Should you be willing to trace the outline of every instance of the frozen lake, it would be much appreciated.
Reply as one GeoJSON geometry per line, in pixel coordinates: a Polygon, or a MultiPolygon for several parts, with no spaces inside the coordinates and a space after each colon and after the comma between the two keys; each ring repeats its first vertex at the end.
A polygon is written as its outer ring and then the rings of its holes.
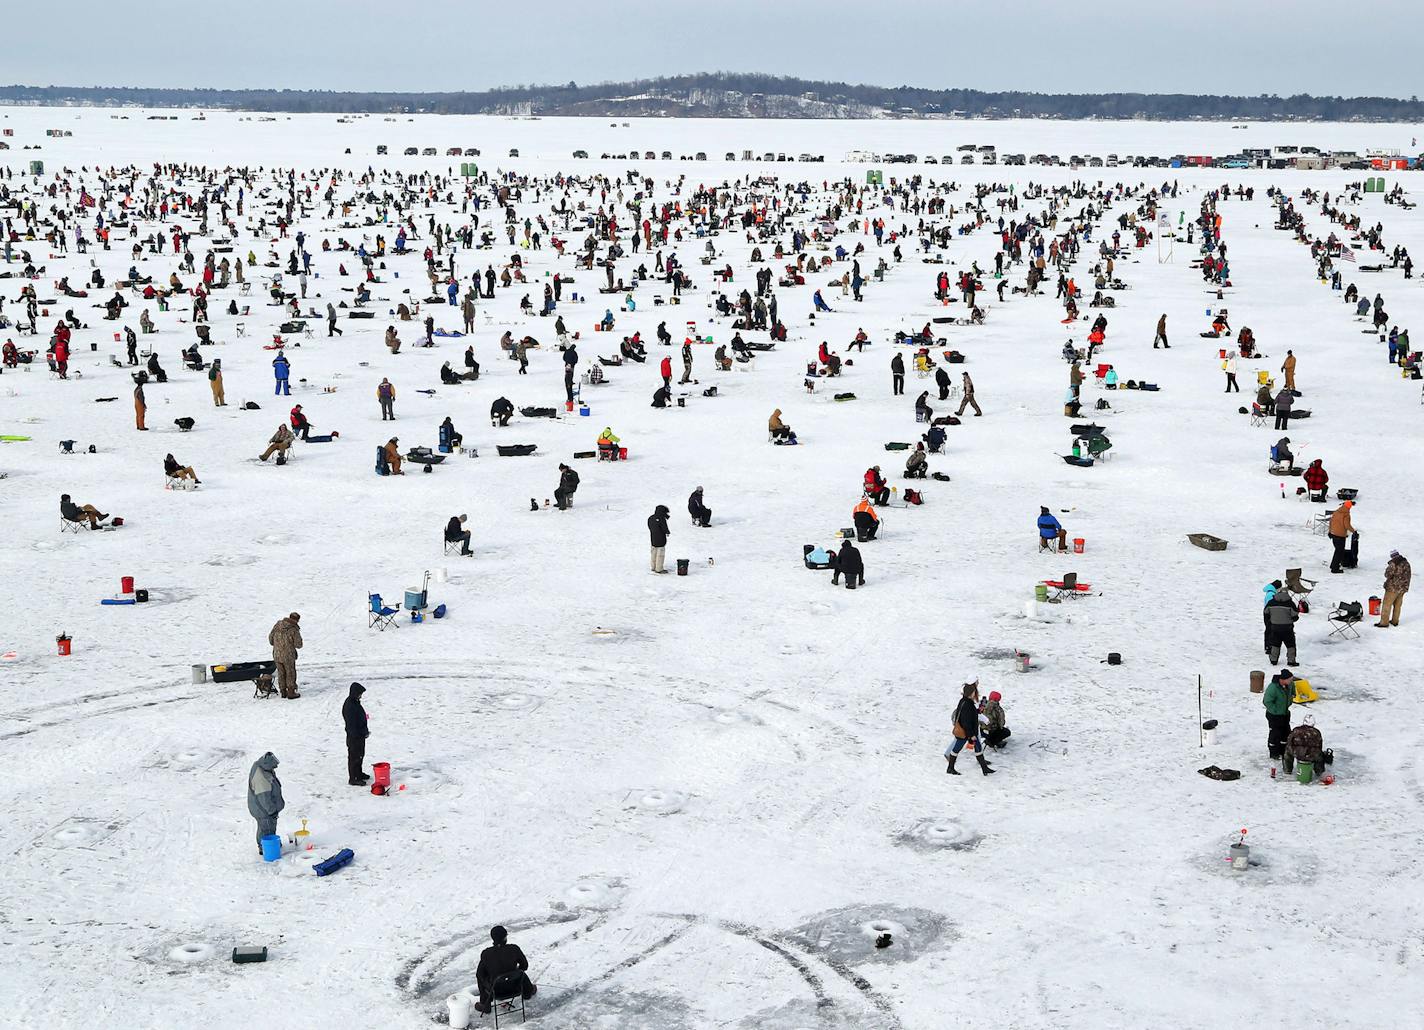
{"type": "MultiPolygon", "coordinates": [[[[473,979],[491,925],[502,922],[531,960],[530,1024],[575,1028],[931,1028],[966,1019],[1017,1028],[1255,1025],[1286,1018],[1327,1027],[1419,1026],[1422,903],[1414,880],[1424,761],[1412,742],[1424,656],[1412,593],[1399,628],[1331,636],[1333,603],[1377,596],[1391,548],[1416,561],[1422,397],[1275,217],[1267,186],[1292,194],[1312,237],[1344,232],[1299,190],[1339,191],[1364,173],[880,166],[945,182],[953,216],[905,211],[866,191],[860,216],[910,231],[899,262],[843,211],[835,239],[888,269],[857,304],[836,285],[849,260],[775,290],[788,340],[729,373],[699,344],[684,407],[650,408],[664,353],[678,379],[688,321],[720,346],[737,330],[711,306],[714,268],[732,266],[731,293],[752,290],[777,241],[818,224],[848,150],[950,153],[965,142],[1028,153],[1211,153],[1282,144],[1409,150],[1414,126],[1196,123],[639,121],[277,116],[174,112],[4,108],[5,165],[44,159],[51,198],[24,175],[4,179],[13,201],[76,213],[90,242],[95,212],[120,213],[94,169],[140,165],[138,201],[107,251],[19,239],[0,285],[4,317],[26,321],[20,288],[33,285],[45,310],[36,336],[0,330],[37,360],[0,374],[0,435],[30,439],[0,444],[1,575],[12,597],[0,644],[0,734],[14,779],[0,841],[10,858],[0,897],[6,952],[0,1023],[21,1027],[427,1027],[473,979]],[[695,284],[676,307],[664,282],[643,282],[631,313],[571,256],[588,233],[552,214],[565,189],[525,187],[516,220],[546,218],[570,254],[508,246],[489,185],[474,186],[495,246],[452,251],[460,282],[520,255],[528,280],[479,301],[475,333],[418,349],[422,318],[459,332],[460,308],[425,301],[428,224],[471,225],[453,146],[479,146],[482,172],[648,174],[659,206],[713,183],[770,176],[814,186],[781,235],[754,245],[740,228],[669,242],[695,284]],[[966,225],[976,182],[1013,184],[1020,221],[1049,207],[1030,187],[1102,182],[1111,196],[1070,272],[1090,297],[1098,249],[1156,186],[1174,227],[1223,182],[1255,189],[1219,204],[1233,283],[1220,300],[1192,264],[1196,245],[1122,242],[1103,362],[1160,392],[1105,391],[1090,375],[1083,416],[1111,431],[1112,460],[1070,467],[1064,340],[1084,348],[1093,311],[1069,325],[1052,293],[995,295],[995,225],[953,237],[939,265],[922,263],[916,223],[966,225]],[[931,377],[890,392],[894,333],[965,312],[934,300],[935,275],[984,268],[986,323],[935,326],[972,376],[984,415],[951,427],[919,508],[888,508],[854,593],[800,563],[804,543],[834,544],[876,463],[899,489],[919,392],[948,415],[931,377]],[[227,408],[179,355],[195,339],[187,297],[163,311],[136,292],[115,322],[101,308],[132,265],[161,286],[178,267],[167,231],[181,226],[199,266],[212,248],[192,212],[145,217],[141,190],[156,163],[250,168],[232,261],[254,252],[250,294],[212,292],[209,359],[222,358],[227,408]],[[1320,584],[1298,624],[1299,665],[1322,699],[1307,708],[1335,755],[1332,786],[1272,775],[1260,695],[1262,586],[1297,566],[1320,584]],[[1257,372],[1279,378],[1289,348],[1309,419],[1289,429],[1298,463],[1321,457],[1336,487],[1359,489],[1360,568],[1332,577],[1313,505],[1266,468],[1277,431],[1248,424],[1257,372]],[[376,196],[401,188],[386,172],[456,174],[409,207],[411,253],[378,262],[370,321],[347,318],[361,261],[340,247],[396,241],[352,179],[370,167],[376,196]],[[637,330],[651,355],[580,388],[591,414],[568,413],[552,320],[519,310],[558,271],[583,371],[637,330]],[[269,658],[268,630],[289,611],[301,611],[300,700],[253,700],[250,684],[191,683],[190,667],[269,658]],[[942,760],[961,683],[1001,692],[1013,736],[986,777],[966,757],[949,778],[942,760]],[[285,266],[299,229],[312,256],[312,337],[286,332],[292,397],[274,396],[271,342],[285,316],[262,285],[285,266]],[[316,847],[262,863],[245,803],[248,767],[267,750],[281,758],[284,837],[307,819],[316,847]],[[353,680],[367,686],[368,762],[390,761],[397,790],[383,799],[346,783],[341,705],[353,680]],[[430,445],[448,415],[478,454],[397,478],[373,475],[374,447],[430,445]],[[121,333],[146,308],[168,383],[147,385],[147,433],[137,433],[121,333]],[[633,150],[825,152],[825,165],[598,161],[633,150]],[[368,629],[368,593],[398,600],[429,571],[447,618],[368,629]],[[1264,353],[1238,362],[1242,394],[1223,395],[1222,345],[1199,336],[1223,306],[1264,353]],[[254,460],[295,402],[332,444],[297,444],[286,467],[254,460]],[[688,561],[688,577],[650,575],[647,518],[660,503],[671,509],[667,562],[688,561]],[[60,534],[59,494],[125,519],[120,531],[60,534]],[[47,375],[43,349],[66,308],[78,319],[68,381],[47,375]],[[1093,596],[1028,610],[1037,582],[1071,571],[1093,596]],[[1082,554],[1037,553],[1038,507],[1051,506],[1082,554]],[[274,228],[290,167],[312,191],[285,239],[274,228]],[[804,376],[822,341],[854,364],[808,393],[804,376]],[[441,527],[468,512],[475,557],[442,554],[441,527]],[[583,478],[572,511],[544,510],[564,462],[583,478]],[[627,464],[578,459],[607,425],[623,440],[627,464]],[[497,346],[503,332],[539,339],[525,377],[497,346]],[[474,345],[478,381],[444,386],[438,371],[474,345]],[[164,454],[196,469],[200,490],[164,490],[164,454]],[[560,411],[491,428],[491,401],[560,411]],[[349,846],[355,862],[328,878],[312,876],[309,862],[349,846]],[[802,446],[771,447],[765,423],[780,408],[802,446]],[[151,595],[147,605],[104,605],[127,575],[151,595]],[[382,424],[374,392],[384,376],[398,388],[394,425],[382,424]],[[1254,865],[1233,873],[1226,850],[1245,827],[1254,865]],[[713,525],[693,528],[685,502],[702,485],[713,525]],[[232,965],[237,945],[268,946],[266,965],[232,965]],[[1197,677],[1218,739],[1200,746],[1197,677]],[[1196,531],[1229,539],[1224,553],[1191,547],[1196,531]],[[1197,775],[1208,764],[1241,770],[1235,783],[1197,775]],[[531,457],[498,457],[508,443],[537,444],[531,457]],[[592,332],[607,307],[617,316],[613,336],[592,332]],[[1165,312],[1173,347],[1151,347],[1165,312]],[[20,278],[22,249],[44,272],[20,278]],[[328,301],[345,335],[325,335],[328,301]],[[162,253],[131,249],[158,231],[162,253]],[[817,288],[834,311],[810,317],[817,288]]],[[[1363,248],[1341,274],[1401,327],[1424,333],[1424,293],[1383,255],[1363,248]]],[[[1424,217],[1370,194],[1344,209],[1424,257],[1424,217]]],[[[566,197],[630,223],[626,185],[566,197]]],[[[159,196],[198,196],[210,183],[193,172],[158,177],[159,196]]],[[[1050,241],[1092,200],[1064,198],[1050,241]]],[[[640,250],[616,261],[619,279],[655,259],[640,250]]],[[[1386,176],[1417,200],[1414,172],[1386,176]]]]}

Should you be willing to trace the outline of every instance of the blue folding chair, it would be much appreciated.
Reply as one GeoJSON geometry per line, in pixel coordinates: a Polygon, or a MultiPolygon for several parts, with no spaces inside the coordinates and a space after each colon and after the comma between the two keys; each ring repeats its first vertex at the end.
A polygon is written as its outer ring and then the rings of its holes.
{"type": "Polygon", "coordinates": [[[394,621],[400,610],[399,604],[395,609],[385,605],[380,594],[374,593],[369,595],[369,617],[368,628],[374,627],[383,632],[386,627],[399,625],[394,621]]]}

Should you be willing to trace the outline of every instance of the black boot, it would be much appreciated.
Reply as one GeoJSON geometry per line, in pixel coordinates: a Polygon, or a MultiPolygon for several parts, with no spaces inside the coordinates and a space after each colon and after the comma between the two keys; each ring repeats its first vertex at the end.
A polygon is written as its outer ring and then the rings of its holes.
{"type": "Polygon", "coordinates": [[[947,758],[947,774],[954,775],[960,775],[955,768],[957,755],[950,755],[945,758],[947,758]]]}
{"type": "Polygon", "coordinates": [[[994,773],[995,771],[988,763],[986,758],[981,754],[977,754],[976,757],[983,775],[988,775],[994,773]]]}

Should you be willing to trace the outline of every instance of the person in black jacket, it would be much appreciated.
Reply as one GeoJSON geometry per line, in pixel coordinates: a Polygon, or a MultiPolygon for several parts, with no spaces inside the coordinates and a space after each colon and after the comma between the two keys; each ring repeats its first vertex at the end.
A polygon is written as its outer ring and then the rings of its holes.
{"type": "Polygon", "coordinates": [[[706,507],[703,497],[703,487],[699,486],[691,493],[688,502],[688,510],[692,518],[693,526],[704,527],[709,527],[712,513],[710,509],[706,507]]]}
{"type": "Polygon", "coordinates": [[[490,414],[492,425],[507,426],[514,412],[514,406],[506,397],[500,397],[491,405],[490,414]]]}
{"type": "Polygon", "coordinates": [[[365,786],[371,778],[361,770],[365,755],[366,740],[369,735],[367,715],[360,700],[366,689],[359,683],[354,681],[350,686],[348,697],[341,708],[345,729],[348,758],[348,781],[350,785],[365,786]]]}
{"type": "Polygon", "coordinates": [[[664,565],[666,544],[670,534],[668,523],[669,509],[663,505],[658,505],[652,515],[648,518],[647,523],[650,532],[651,554],[651,571],[656,574],[667,574],[664,565]]]}
{"type": "Polygon", "coordinates": [[[938,389],[938,399],[942,401],[947,400],[950,386],[950,378],[948,373],[942,366],[936,370],[935,379],[938,389]]]}
{"type": "Polygon", "coordinates": [[[905,367],[902,354],[897,352],[892,358],[891,365],[893,395],[898,396],[904,394],[904,385],[905,367]]]}
{"type": "Polygon", "coordinates": [[[983,746],[979,734],[978,682],[963,685],[961,699],[954,712],[954,741],[944,752],[947,762],[947,774],[959,775],[955,767],[958,752],[968,743],[972,743],[976,758],[984,775],[989,775],[995,771],[988,763],[983,753],[983,746]]]}
{"type": "Polygon", "coordinates": [[[844,539],[837,556],[832,579],[832,585],[839,585],[839,578],[843,573],[846,577],[846,587],[851,590],[856,589],[857,585],[864,585],[864,568],[862,556],[849,539],[844,539]]]}
{"type": "Polygon", "coordinates": [[[465,513],[460,515],[451,517],[444,531],[444,540],[448,543],[460,542],[462,546],[460,556],[472,556],[472,551],[470,547],[472,532],[463,528],[468,517],[465,513]]]}
{"type": "Polygon", "coordinates": [[[1288,664],[1293,665],[1297,664],[1297,650],[1295,630],[1295,624],[1298,619],[1297,607],[1286,590],[1282,589],[1277,591],[1265,608],[1267,653],[1272,664],[1277,664],[1282,646],[1286,649],[1288,664]]]}
{"type": "Polygon", "coordinates": [[[528,962],[521,949],[516,945],[507,943],[507,932],[505,928],[497,925],[489,932],[494,945],[482,951],[476,970],[476,977],[480,1000],[475,1007],[481,1014],[488,1014],[491,1010],[494,997],[493,989],[496,981],[506,974],[519,973],[521,997],[526,1001],[537,993],[537,988],[527,977],[528,962]]]}
{"type": "Polygon", "coordinates": [[[559,483],[554,494],[557,506],[560,510],[566,510],[571,507],[572,497],[579,485],[580,480],[577,472],[562,462],[559,466],[560,474],[559,483]]]}

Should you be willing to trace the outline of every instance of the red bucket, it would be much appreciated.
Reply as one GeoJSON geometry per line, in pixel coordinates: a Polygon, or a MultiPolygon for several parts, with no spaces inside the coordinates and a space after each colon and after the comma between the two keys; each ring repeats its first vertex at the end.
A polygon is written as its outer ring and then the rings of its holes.
{"type": "Polygon", "coordinates": [[[71,654],[71,638],[64,635],[57,637],[58,656],[67,656],[71,654]]]}
{"type": "Polygon", "coordinates": [[[619,460],[627,460],[628,456],[628,451],[626,447],[619,447],[619,460]]]}
{"type": "Polygon", "coordinates": [[[373,787],[389,787],[391,782],[391,767],[389,762],[381,762],[372,764],[373,776],[373,787]]]}
{"type": "Polygon", "coordinates": [[[1224,360],[1227,356],[1227,351],[1224,349],[1219,349],[1219,358],[1224,360]]]}
{"type": "Polygon", "coordinates": [[[1368,608],[1370,616],[1379,616],[1381,609],[1381,598],[1376,596],[1370,596],[1368,603],[1368,608]]]}
{"type": "Polygon", "coordinates": [[[1073,538],[1073,552],[1077,554],[1081,554],[1084,552],[1085,544],[1085,538],[1073,538]]]}
{"type": "Polygon", "coordinates": [[[134,580],[133,576],[123,576],[121,579],[121,594],[128,594],[133,593],[135,589],[134,580]]]}

